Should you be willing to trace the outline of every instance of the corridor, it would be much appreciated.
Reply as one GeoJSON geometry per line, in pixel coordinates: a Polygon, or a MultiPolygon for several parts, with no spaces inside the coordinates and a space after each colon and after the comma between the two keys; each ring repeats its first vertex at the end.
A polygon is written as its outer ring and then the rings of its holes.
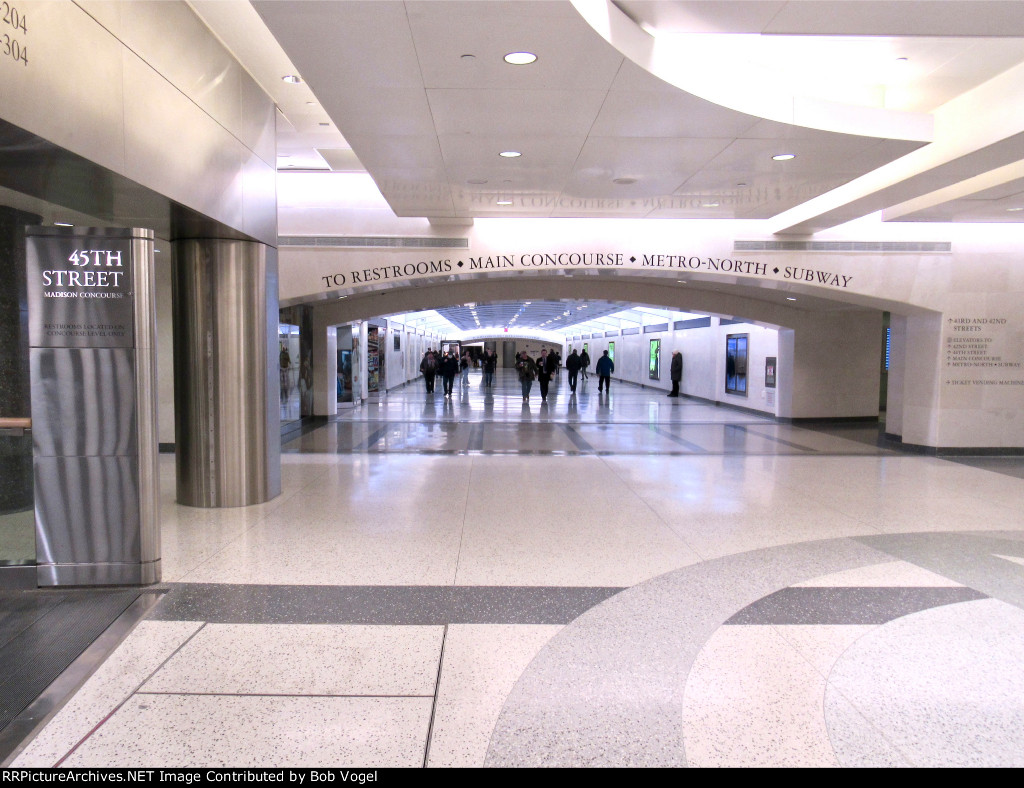
{"type": "Polygon", "coordinates": [[[1024,765],[1024,527],[1020,462],[1000,471],[879,446],[877,424],[813,429],[620,383],[599,398],[594,377],[570,397],[564,372],[547,403],[524,404],[511,372],[486,392],[476,372],[450,400],[425,394],[421,381],[346,412],[282,446],[283,495],[265,504],[237,509],[194,509],[174,504],[174,457],[161,456],[163,567],[162,595],[90,678],[12,762],[17,766],[973,766],[1024,765]]]}

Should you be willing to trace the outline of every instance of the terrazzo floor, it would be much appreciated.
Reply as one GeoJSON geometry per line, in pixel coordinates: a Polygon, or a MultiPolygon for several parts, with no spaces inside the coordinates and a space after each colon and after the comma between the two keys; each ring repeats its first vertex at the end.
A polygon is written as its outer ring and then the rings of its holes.
{"type": "Polygon", "coordinates": [[[13,761],[14,766],[1024,766],[1024,480],[1013,462],[982,466],[903,454],[864,439],[865,430],[820,432],[616,383],[609,398],[579,391],[570,405],[563,382],[545,407],[524,406],[514,381],[502,379],[490,396],[473,385],[447,403],[412,386],[350,412],[284,446],[282,495],[264,505],[203,511],[174,504],[173,457],[161,457],[164,597],[13,761]]]}

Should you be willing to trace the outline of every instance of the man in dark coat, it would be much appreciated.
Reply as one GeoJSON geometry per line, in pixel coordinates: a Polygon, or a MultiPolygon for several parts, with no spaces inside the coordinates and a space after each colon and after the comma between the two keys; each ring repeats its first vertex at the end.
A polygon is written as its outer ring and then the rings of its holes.
{"type": "Polygon", "coordinates": [[[679,350],[674,350],[672,356],[670,370],[670,376],[672,383],[672,391],[666,396],[673,397],[678,397],[680,384],[682,376],[682,356],[679,350]]]}
{"type": "Polygon", "coordinates": [[[493,387],[494,374],[496,370],[497,358],[495,351],[491,350],[487,350],[484,355],[483,362],[483,385],[486,387],[493,387]]]}
{"type": "Polygon", "coordinates": [[[580,357],[574,348],[564,363],[568,374],[569,383],[571,392],[575,392],[577,385],[578,375],[582,365],[580,357]]]}
{"type": "Polygon", "coordinates": [[[586,349],[584,349],[580,356],[582,379],[587,381],[588,377],[587,370],[589,366],[590,362],[590,358],[588,353],[586,349]]]}
{"type": "Polygon", "coordinates": [[[556,370],[556,363],[554,354],[548,354],[547,349],[542,349],[541,356],[537,361],[538,372],[537,377],[542,398],[542,402],[546,402],[548,394],[550,381],[556,370]]]}
{"type": "Polygon", "coordinates": [[[458,374],[460,364],[459,359],[450,349],[441,362],[440,369],[443,380],[444,394],[447,398],[452,396],[454,378],[458,374]]]}
{"type": "Polygon", "coordinates": [[[435,377],[438,367],[437,361],[432,350],[428,349],[421,361],[420,370],[424,376],[426,387],[426,393],[433,393],[434,389],[435,377]]]}
{"type": "Polygon", "coordinates": [[[596,365],[596,371],[599,377],[599,394],[603,388],[606,392],[610,392],[610,376],[614,369],[614,363],[609,355],[608,350],[605,350],[596,365]]]}
{"type": "Polygon", "coordinates": [[[524,350],[521,353],[517,354],[518,358],[516,368],[522,388],[523,402],[529,402],[530,393],[533,381],[536,377],[538,372],[538,365],[534,362],[524,350]]]}

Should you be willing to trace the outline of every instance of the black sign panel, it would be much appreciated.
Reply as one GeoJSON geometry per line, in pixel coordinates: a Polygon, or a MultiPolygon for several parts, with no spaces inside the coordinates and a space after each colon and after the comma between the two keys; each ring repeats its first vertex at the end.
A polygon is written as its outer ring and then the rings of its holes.
{"type": "Polygon", "coordinates": [[[84,235],[67,233],[35,234],[30,231],[26,239],[30,345],[37,348],[108,347],[134,347],[133,317],[134,313],[131,256],[132,241],[130,236],[119,237],[100,233],[84,235]]]}

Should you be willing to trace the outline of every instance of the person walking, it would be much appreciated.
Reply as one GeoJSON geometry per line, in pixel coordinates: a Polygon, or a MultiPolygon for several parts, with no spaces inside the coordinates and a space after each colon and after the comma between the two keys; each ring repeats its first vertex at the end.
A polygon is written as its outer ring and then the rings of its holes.
{"type": "Polygon", "coordinates": [[[576,390],[579,372],[581,367],[581,361],[580,357],[574,348],[566,359],[565,363],[565,367],[568,373],[568,377],[570,388],[570,392],[573,394],[576,390]]]}
{"type": "Polygon", "coordinates": [[[671,397],[678,397],[680,384],[682,377],[682,356],[679,350],[674,350],[672,356],[670,370],[670,376],[672,383],[672,391],[666,396],[671,397]]]}
{"type": "Polygon", "coordinates": [[[459,370],[459,361],[452,350],[449,350],[443,359],[440,366],[440,370],[443,379],[444,397],[451,397],[453,388],[454,379],[459,370]]]}
{"type": "Polygon", "coordinates": [[[428,349],[421,361],[420,370],[424,376],[427,394],[434,393],[435,378],[438,370],[438,364],[436,359],[432,350],[428,349]]]}
{"type": "Polygon", "coordinates": [[[493,387],[494,374],[496,370],[497,358],[496,354],[494,350],[486,350],[482,363],[483,369],[483,385],[488,388],[493,387]]]}
{"type": "Polygon", "coordinates": [[[538,368],[536,363],[525,351],[521,351],[516,367],[522,388],[523,402],[529,402],[530,394],[532,387],[533,380],[537,377],[538,368]]]}
{"type": "Polygon", "coordinates": [[[553,354],[549,355],[546,350],[542,350],[541,356],[537,363],[538,368],[537,377],[542,398],[542,402],[546,402],[549,390],[550,381],[555,371],[555,359],[553,354]]]}
{"type": "Polygon", "coordinates": [[[582,379],[587,381],[588,377],[587,370],[591,360],[585,347],[580,356],[582,379]]]}
{"type": "Polygon", "coordinates": [[[614,363],[610,357],[606,349],[596,365],[596,371],[599,377],[599,394],[603,388],[605,391],[610,393],[610,376],[614,369],[614,363]]]}
{"type": "Polygon", "coordinates": [[[464,388],[468,387],[469,383],[469,371],[471,364],[470,356],[468,350],[464,350],[460,359],[461,381],[461,386],[464,388]]]}

